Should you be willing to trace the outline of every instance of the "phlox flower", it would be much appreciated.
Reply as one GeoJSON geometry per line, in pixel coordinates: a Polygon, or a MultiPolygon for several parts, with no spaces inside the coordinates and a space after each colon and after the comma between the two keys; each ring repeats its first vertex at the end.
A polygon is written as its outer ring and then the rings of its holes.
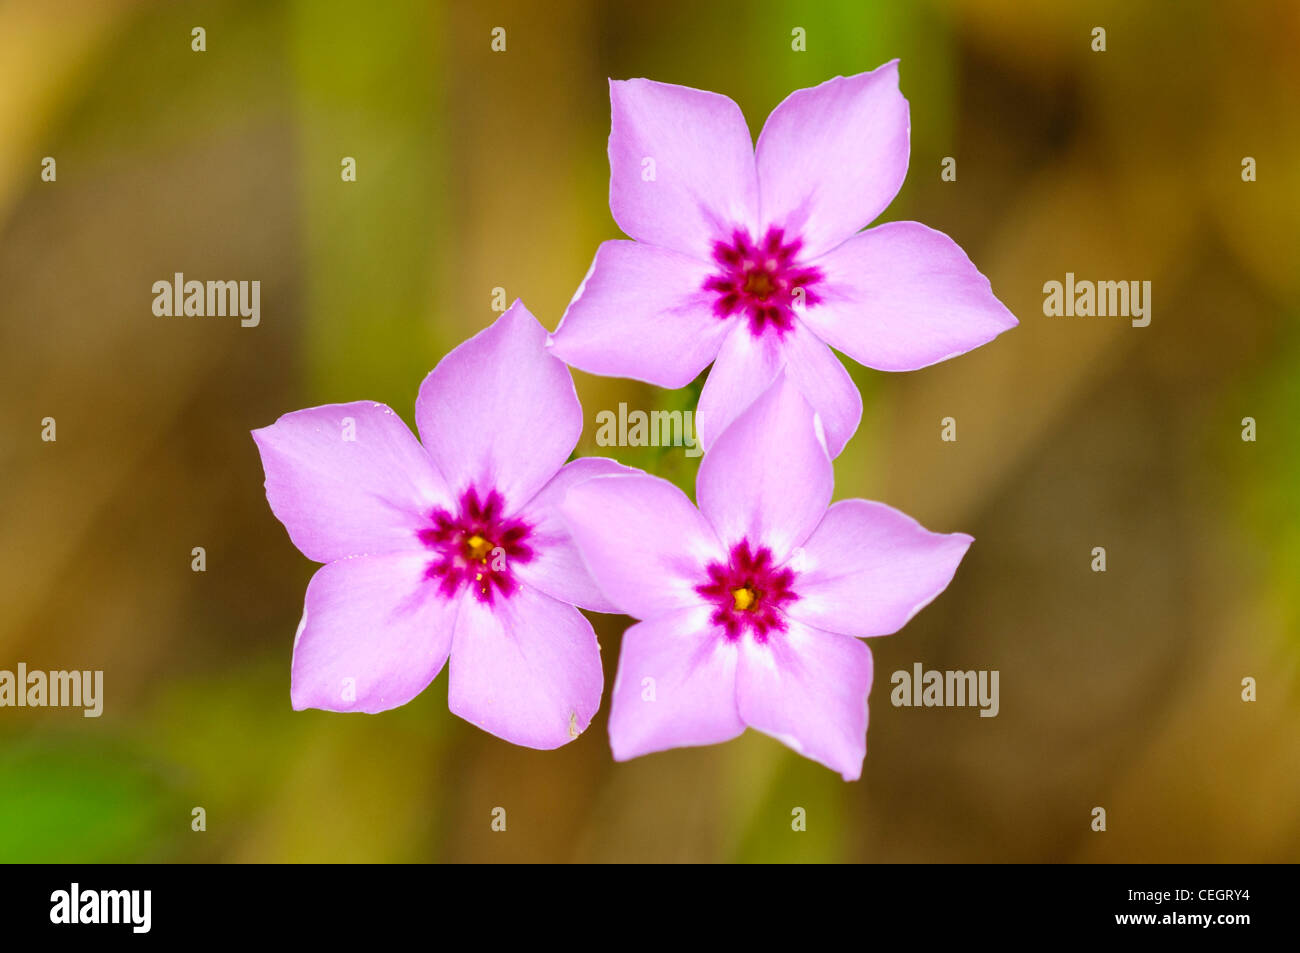
{"type": "Polygon", "coordinates": [[[293,651],[291,697],[294,709],[377,712],[407,703],[434,679],[450,657],[449,707],[455,714],[508,741],[540,749],[561,746],[586,728],[599,705],[603,684],[599,649],[591,625],[576,607],[612,612],[585,570],[556,508],[569,485],[597,475],[635,472],[600,457],[565,462],[581,434],[582,414],[568,368],[545,350],[546,332],[518,300],[495,323],[449,353],[421,383],[414,413],[423,446],[391,408],[375,402],[336,404],[293,412],[253,433],[265,471],[267,500],[300,552],[323,565],[310,580],[293,651]]]}
{"type": "Polygon", "coordinates": [[[834,475],[819,416],[784,372],[717,439],[702,461],[696,482],[697,509],[681,491],[663,479],[643,474],[604,475],[571,486],[560,507],[584,560],[602,591],[619,610],[640,620],[624,633],[608,728],[616,761],[675,747],[725,742],[751,726],[853,780],[860,777],[865,751],[873,656],[860,637],[892,634],[947,587],[973,538],[967,535],[930,533],[909,517],[881,503],[855,499],[830,504],[834,475]]]}
{"type": "Polygon", "coordinates": [[[618,227],[633,239],[603,242],[551,341],[555,353],[572,366],[595,374],[633,378],[668,388],[682,387],[713,362],[698,405],[697,424],[705,449],[784,369],[822,419],[830,452],[835,457],[858,427],[862,409],[859,392],[831,347],[872,368],[895,372],[916,369],[971,350],[1017,324],[960,247],[944,234],[914,222],[893,222],[860,232],[890,204],[905,178],[909,154],[909,105],[899,91],[897,61],[868,72],[795,91],[770,114],[755,146],[739,106],[724,95],[642,79],[611,81],[610,208],[618,227]]]}

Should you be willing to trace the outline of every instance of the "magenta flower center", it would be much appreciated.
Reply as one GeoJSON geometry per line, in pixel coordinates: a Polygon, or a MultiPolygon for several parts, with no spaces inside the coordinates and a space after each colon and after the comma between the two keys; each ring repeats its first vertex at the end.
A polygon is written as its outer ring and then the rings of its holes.
{"type": "Polygon", "coordinates": [[[494,488],[482,501],[476,488],[470,487],[462,496],[456,514],[440,508],[429,514],[430,526],[418,532],[419,540],[435,554],[425,573],[425,579],[439,580],[439,591],[449,598],[466,586],[480,602],[491,604],[497,594],[507,597],[517,590],[519,584],[510,571],[513,563],[527,563],[535,554],[527,542],[533,529],[524,520],[504,516],[504,500],[494,488]]]}
{"type": "Polygon", "coordinates": [[[712,255],[720,270],[705,281],[702,289],[716,294],[712,311],[720,320],[739,314],[746,317],[752,334],[757,337],[770,329],[779,337],[792,329],[796,311],[821,300],[814,287],[825,277],[816,267],[798,265],[796,258],[803,243],[798,239],[787,242],[782,228],[770,228],[761,243],[752,243],[747,232],[737,229],[729,241],[715,241],[712,255]]]}
{"type": "Polygon", "coordinates": [[[756,642],[765,644],[771,631],[784,632],[787,626],[782,606],[799,598],[791,589],[795,576],[791,569],[774,567],[771,551],[763,546],[753,552],[747,539],[732,548],[727,563],[712,563],[707,568],[708,581],[696,587],[695,591],[716,606],[710,621],[724,629],[727,640],[735,641],[747,630],[756,642]]]}

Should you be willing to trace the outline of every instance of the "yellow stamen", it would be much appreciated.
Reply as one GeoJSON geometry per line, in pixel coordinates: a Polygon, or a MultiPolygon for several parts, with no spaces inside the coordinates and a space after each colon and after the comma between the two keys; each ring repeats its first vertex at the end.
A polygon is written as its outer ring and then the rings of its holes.
{"type": "Polygon", "coordinates": [[[765,271],[752,271],[747,274],[743,290],[748,294],[755,296],[761,300],[765,300],[772,294],[776,287],[770,274],[765,271]]]}
{"type": "Polygon", "coordinates": [[[756,596],[753,590],[747,587],[743,587],[730,591],[734,601],[734,608],[739,611],[743,611],[749,609],[755,602],[756,596]]]}
{"type": "Polygon", "coordinates": [[[476,534],[467,539],[466,543],[472,560],[486,562],[488,556],[494,548],[492,543],[480,535],[476,534]]]}

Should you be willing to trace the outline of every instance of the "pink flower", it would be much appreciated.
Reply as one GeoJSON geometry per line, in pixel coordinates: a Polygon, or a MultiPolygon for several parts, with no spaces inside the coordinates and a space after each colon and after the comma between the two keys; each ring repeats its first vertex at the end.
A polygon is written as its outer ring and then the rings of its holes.
{"type": "Polygon", "coordinates": [[[899,91],[896,60],[870,72],[795,91],[773,110],[754,148],[743,115],[733,100],[719,94],[641,79],[611,82],[610,207],[618,226],[636,241],[603,242],[551,342],[556,354],[575,368],[601,375],[629,377],[670,388],[682,387],[714,362],[698,405],[697,424],[705,448],[784,369],[822,418],[832,456],[838,455],[861,421],[861,395],[828,344],[867,366],[888,371],[914,370],[975,348],[1017,324],[961,249],[949,237],[915,222],[893,222],[858,233],[887,207],[904,181],[909,155],[909,106],[899,91]]]}
{"type": "Polygon", "coordinates": [[[427,376],[418,393],[416,419],[423,446],[390,407],[370,401],[330,405],[286,414],[271,426],[253,432],[265,470],[268,503],[304,556],[326,564],[311,578],[294,647],[291,694],[294,709],[378,712],[409,702],[435,678],[450,655],[449,706],[454,713],[508,741],[540,749],[561,746],[586,728],[599,705],[604,680],[593,628],[576,607],[613,611],[589,578],[556,508],[570,484],[598,475],[636,472],[599,457],[565,463],[581,432],[581,410],[568,369],[544,349],[546,332],[518,300],[491,326],[456,348],[427,376]]]}
{"type": "Polygon", "coordinates": [[[751,726],[853,780],[861,776],[873,658],[859,637],[893,634],[947,586],[973,538],[964,534],[936,535],[887,505],[850,499],[831,505],[832,467],[818,416],[783,373],[719,438],[701,462],[697,483],[698,510],[671,483],[645,474],[601,476],[570,487],[560,509],[597,584],[619,610],[641,620],[625,632],[612,701],[609,736],[616,761],[680,746],[709,744],[731,739],[751,726]]]}

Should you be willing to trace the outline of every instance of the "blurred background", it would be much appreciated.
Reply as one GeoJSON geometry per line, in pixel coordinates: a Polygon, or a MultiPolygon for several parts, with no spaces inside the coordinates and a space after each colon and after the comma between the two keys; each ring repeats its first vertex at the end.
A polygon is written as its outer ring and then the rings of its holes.
{"type": "MultiPolygon", "coordinates": [[[[1300,240],[1300,8],[1296,4],[939,2],[701,3],[131,2],[123,0],[0,0],[0,669],[103,669],[106,699],[99,720],[72,709],[0,709],[0,860],[61,861],[1300,861],[1300,240]],[[446,671],[411,705],[376,716],[291,711],[288,661],[312,564],[297,552],[267,506],[251,430],[303,406],[370,397],[411,419],[420,379],[454,345],[493,321],[492,289],[521,298],[553,330],[600,241],[620,235],[607,209],[608,78],[646,77],[723,92],[741,104],[753,131],[789,91],[898,58],[913,125],[910,176],[882,220],[919,219],[958,240],[1022,324],[983,349],[921,372],[891,375],[851,366],[867,405],[861,430],[837,463],[837,496],[885,500],[937,531],[969,531],[977,540],[948,590],[897,635],[878,640],[865,775],[853,785],[762,735],[614,764],[606,742],[608,699],[625,618],[594,616],[608,673],[604,707],[583,737],[554,753],[511,747],[448,713],[446,671]],[[197,278],[261,280],[261,323],[153,316],[151,283],[180,271],[197,278]],[[999,669],[1002,710],[892,708],[889,675],[918,661],[933,669],[999,669]],[[1080,278],[1152,281],[1152,321],[1044,317],[1042,284],[1070,271],[1080,278]],[[1106,546],[1108,572],[1091,572],[1092,547],[1106,546]],[[958,419],[958,441],[939,440],[943,416],[958,419]],[[340,181],[341,157],[356,157],[357,182],[340,181]],[[957,158],[957,181],[940,181],[942,157],[957,158]],[[191,572],[192,547],[206,547],[207,572],[191,572]],[[507,833],[490,831],[495,806],[508,809],[507,833]],[[39,439],[44,417],[57,419],[57,443],[39,439]],[[40,180],[44,156],[57,159],[57,182],[40,180]],[[1256,159],[1258,182],[1241,181],[1244,156],[1256,159]],[[1107,831],[1091,830],[1093,807],[1107,808],[1107,831]],[[1107,29],[1107,51],[1091,50],[1093,27],[1107,29]],[[1241,700],[1244,677],[1257,679],[1258,701],[1241,700]],[[791,831],[793,808],[807,810],[807,832],[791,831]],[[1240,439],[1245,416],[1257,420],[1257,442],[1240,439]],[[206,809],[207,831],[191,831],[193,807],[206,809]],[[202,26],[207,51],[191,51],[191,29],[202,26]],[[489,47],[496,26],[506,28],[506,52],[489,47]]],[[[596,448],[594,414],[604,408],[691,408],[695,393],[577,375],[587,423],[578,454],[607,453],[691,487],[697,462],[678,449],[596,448]]]]}

